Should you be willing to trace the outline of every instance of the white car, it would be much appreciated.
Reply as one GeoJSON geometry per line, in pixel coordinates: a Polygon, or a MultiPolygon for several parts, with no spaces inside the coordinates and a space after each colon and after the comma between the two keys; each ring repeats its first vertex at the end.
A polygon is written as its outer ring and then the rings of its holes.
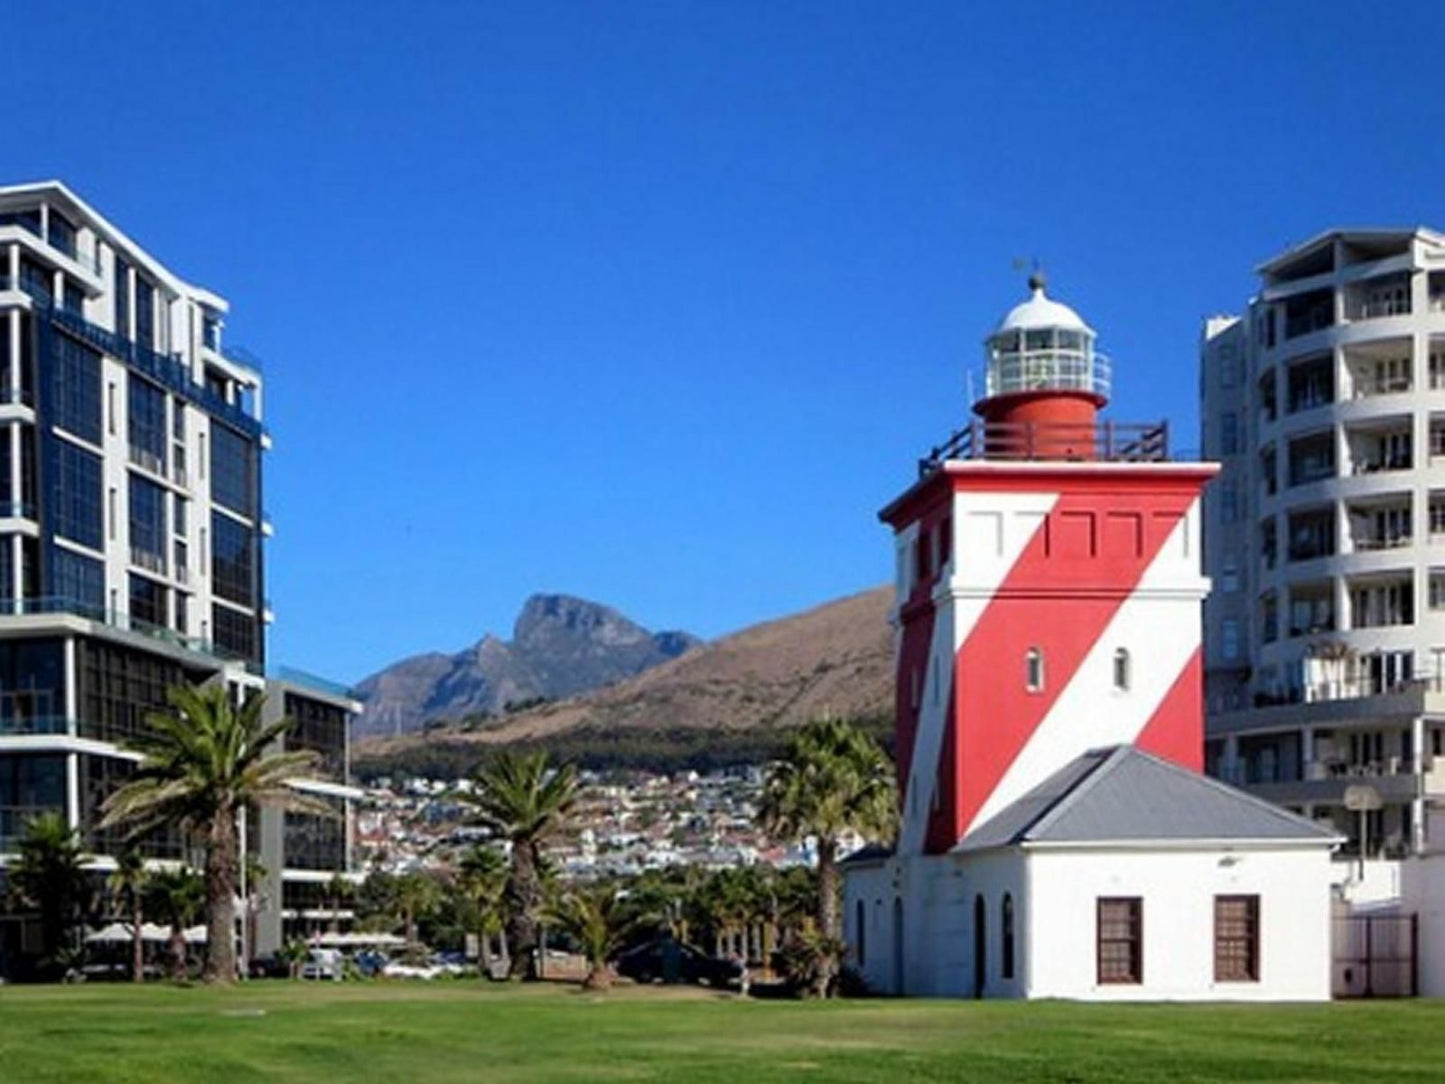
{"type": "Polygon", "coordinates": [[[343,978],[344,962],[340,952],[332,949],[311,949],[309,959],[302,964],[300,975],[301,979],[339,981],[343,978]]]}

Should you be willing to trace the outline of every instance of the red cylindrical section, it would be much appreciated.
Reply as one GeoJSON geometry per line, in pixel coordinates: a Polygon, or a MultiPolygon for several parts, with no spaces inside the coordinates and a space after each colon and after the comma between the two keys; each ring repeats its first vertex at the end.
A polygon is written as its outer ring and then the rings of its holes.
{"type": "Polygon", "coordinates": [[[1093,392],[1051,389],[1007,394],[984,399],[975,404],[974,409],[984,420],[985,458],[1010,459],[1070,459],[1087,460],[1096,458],[1097,413],[1106,400],[1093,392]]]}

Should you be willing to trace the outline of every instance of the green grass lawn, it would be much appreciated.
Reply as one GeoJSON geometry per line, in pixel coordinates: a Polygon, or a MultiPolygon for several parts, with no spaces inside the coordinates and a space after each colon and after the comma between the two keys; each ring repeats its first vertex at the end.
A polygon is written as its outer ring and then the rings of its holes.
{"type": "Polygon", "coordinates": [[[561,986],[518,988],[463,982],[429,984],[301,984],[273,981],[223,991],[115,985],[0,988],[0,1081],[29,1084],[51,1081],[248,1081],[681,1080],[691,1084],[713,1081],[979,1081],[983,1082],[1292,1081],[1438,1082],[1445,1078],[1445,1002],[1359,1002],[1312,1006],[1125,1006],[897,1001],[845,1001],[826,1004],[756,1001],[703,992],[627,988],[599,997],[561,986]]]}

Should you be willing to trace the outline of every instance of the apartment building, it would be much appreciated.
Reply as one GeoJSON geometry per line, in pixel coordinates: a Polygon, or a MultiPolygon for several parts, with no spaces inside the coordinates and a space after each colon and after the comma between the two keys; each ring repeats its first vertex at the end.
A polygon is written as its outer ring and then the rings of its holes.
{"type": "MultiPolygon", "coordinates": [[[[270,871],[267,882],[250,888],[267,905],[256,913],[256,937],[262,948],[279,944],[287,912],[299,918],[319,882],[349,869],[350,803],[358,795],[347,779],[349,717],[359,708],[347,691],[291,673],[267,680],[264,539],[272,530],[263,510],[263,381],[257,360],[226,342],[227,301],[178,277],[63,185],[50,182],[0,188],[0,873],[29,820],[40,811],[61,811],[78,830],[98,874],[111,867],[121,837],[98,827],[102,803],[136,768],[126,745],[152,711],[164,709],[167,688],[182,682],[225,682],[239,695],[267,692],[269,712],[299,719],[286,741],[321,752],[328,782],[307,785],[339,804],[337,821],[262,812],[248,822],[248,844],[270,871]]],[[[22,915],[0,919],[0,970],[26,956],[32,929],[22,915]]],[[[144,852],[158,863],[189,858],[180,835],[159,833],[143,841],[144,852]]]]}
{"type": "Polygon", "coordinates": [[[1206,320],[1200,348],[1201,412],[1204,454],[1224,466],[1205,498],[1205,568],[1215,587],[1205,606],[1206,769],[1257,794],[1332,823],[1350,840],[1347,849],[1391,857],[1420,853],[1429,846],[1429,809],[1445,792],[1445,697],[1441,684],[1445,639],[1445,234],[1422,229],[1328,231],[1258,266],[1261,287],[1243,314],[1206,320]]]}

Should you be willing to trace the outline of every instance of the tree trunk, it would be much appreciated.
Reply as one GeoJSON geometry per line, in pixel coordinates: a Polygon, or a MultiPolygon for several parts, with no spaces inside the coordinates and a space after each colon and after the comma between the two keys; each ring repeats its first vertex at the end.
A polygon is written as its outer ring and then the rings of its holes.
{"type": "Polygon", "coordinates": [[[512,848],[510,871],[504,893],[504,901],[507,912],[507,930],[510,953],[508,977],[535,979],[537,975],[537,913],[540,900],[536,854],[531,843],[527,841],[516,841],[512,848]]]}
{"type": "Polygon", "coordinates": [[[170,942],[171,965],[172,979],[177,982],[184,982],[187,976],[186,944],[183,927],[174,924],[171,929],[170,942]]]}
{"type": "Polygon", "coordinates": [[[143,912],[142,901],[139,893],[133,890],[131,902],[131,916],[133,928],[132,945],[132,981],[138,983],[144,980],[143,912]]]}
{"type": "Polygon", "coordinates": [[[606,992],[612,988],[612,974],[606,963],[599,965],[595,964],[591,966],[583,984],[583,989],[598,992],[606,992]]]}
{"type": "Polygon", "coordinates": [[[235,934],[234,903],[237,853],[237,836],[234,809],[224,808],[218,811],[209,829],[205,863],[208,947],[203,980],[209,984],[231,984],[235,978],[235,934]]]}
{"type": "Polygon", "coordinates": [[[417,932],[413,907],[408,906],[404,910],[405,935],[408,947],[417,944],[417,932]]]}
{"type": "Polygon", "coordinates": [[[818,840],[819,884],[818,917],[824,949],[819,962],[815,993],[821,997],[828,997],[836,982],[838,964],[835,949],[838,940],[839,914],[837,856],[837,842],[828,836],[818,840]]]}

